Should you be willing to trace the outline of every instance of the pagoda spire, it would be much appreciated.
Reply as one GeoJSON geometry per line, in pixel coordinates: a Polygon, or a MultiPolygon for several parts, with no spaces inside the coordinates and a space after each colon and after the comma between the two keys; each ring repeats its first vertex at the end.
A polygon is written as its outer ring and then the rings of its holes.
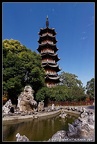
{"type": "Polygon", "coordinates": [[[49,27],[48,15],[47,14],[46,21],[46,27],[49,27]]]}

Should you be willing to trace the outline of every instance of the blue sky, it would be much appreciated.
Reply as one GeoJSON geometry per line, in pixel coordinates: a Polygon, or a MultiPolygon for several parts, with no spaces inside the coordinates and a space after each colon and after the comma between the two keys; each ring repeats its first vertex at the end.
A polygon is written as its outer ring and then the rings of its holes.
{"type": "Polygon", "coordinates": [[[51,28],[55,28],[56,33],[57,31],[56,40],[58,41],[56,45],[59,49],[57,52],[60,59],[58,62],[59,67],[62,69],[59,73],[59,75],[62,71],[74,74],[79,77],[77,78],[82,81],[84,87],[86,85],[87,81],[91,80],[91,78],[95,77],[95,3],[93,2],[3,2],[2,5],[2,40],[7,39],[11,39],[11,38],[19,41],[28,48],[38,53],[37,49],[38,47],[38,42],[37,42],[39,38],[38,32],[40,31],[40,28],[45,28],[46,26],[46,18],[48,14],[49,23],[49,27],[51,28]]]}

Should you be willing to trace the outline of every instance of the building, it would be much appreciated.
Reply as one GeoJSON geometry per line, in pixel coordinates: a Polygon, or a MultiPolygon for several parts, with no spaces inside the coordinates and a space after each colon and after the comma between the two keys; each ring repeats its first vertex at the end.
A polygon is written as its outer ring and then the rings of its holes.
{"type": "Polygon", "coordinates": [[[54,28],[49,28],[49,24],[48,17],[46,19],[46,28],[41,28],[39,34],[38,32],[39,36],[39,40],[38,41],[39,45],[37,49],[40,54],[41,54],[42,60],[42,65],[45,70],[45,82],[48,88],[49,87],[53,87],[55,86],[60,82],[58,74],[57,74],[60,70],[60,69],[57,63],[60,59],[59,57],[58,59],[58,54],[56,53],[58,50],[58,48],[56,46],[57,41],[56,38],[56,33],[54,28]]]}

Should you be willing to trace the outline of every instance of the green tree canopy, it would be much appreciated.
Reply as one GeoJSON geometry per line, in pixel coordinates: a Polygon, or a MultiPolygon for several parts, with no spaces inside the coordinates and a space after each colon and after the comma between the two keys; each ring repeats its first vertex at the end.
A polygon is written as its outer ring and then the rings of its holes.
{"type": "Polygon", "coordinates": [[[86,96],[85,97],[84,89],[79,87],[75,87],[69,88],[66,86],[62,85],[58,85],[58,86],[51,88],[44,87],[38,90],[37,94],[36,95],[36,99],[39,101],[47,99],[46,100],[48,99],[52,101],[78,101],[85,100],[86,96]]]}
{"type": "Polygon", "coordinates": [[[86,86],[86,90],[87,96],[88,94],[90,98],[94,98],[94,78],[91,79],[91,80],[87,82],[86,86]]]}
{"type": "Polygon", "coordinates": [[[77,76],[74,74],[68,73],[63,71],[63,73],[62,71],[60,75],[59,75],[61,82],[61,83],[59,84],[64,85],[70,88],[74,86],[82,87],[83,85],[81,81],[82,80],[78,80],[78,76],[77,76]]]}
{"type": "Polygon", "coordinates": [[[3,45],[3,92],[8,92],[9,97],[12,99],[16,97],[23,90],[24,86],[28,84],[31,85],[35,92],[37,92],[41,87],[45,85],[45,78],[44,80],[45,73],[43,67],[42,69],[41,60],[41,56],[35,52],[33,52],[29,49],[27,48],[18,41],[16,40],[12,40],[12,39],[10,40],[3,40],[2,47],[3,45]]]}

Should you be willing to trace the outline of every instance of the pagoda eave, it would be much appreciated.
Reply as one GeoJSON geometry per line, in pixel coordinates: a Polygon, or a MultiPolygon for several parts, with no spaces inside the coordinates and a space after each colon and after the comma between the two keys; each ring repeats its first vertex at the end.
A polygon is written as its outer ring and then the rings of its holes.
{"type": "Polygon", "coordinates": [[[53,35],[49,35],[48,33],[44,35],[42,36],[41,34],[40,37],[41,38],[48,36],[54,38],[56,37],[53,35]]]}
{"type": "Polygon", "coordinates": [[[57,57],[59,59],[57,54],[55,54],[48,52],[44,52],[46,53],[42,53],[41,56],[44,56],[49,55],[55,57],[57,57]]]}
{"type": "Polygon", "coordinates": [[[53,60],[57,61],[61,60],[58,58],[58,55],[55,55],[51,53],[42,53],[41,56],[42,58],[51,57],[52,57],[53,60]]]}
{"type": "Polygon", "coordinates": [[[52,35],[56,35],[55,29],[54,29],[47,27],[45,28],[40,28],[40,32],[37,34],[41,35],[41,34],[46,31],[50,31],[54,34],[52,35]]]}
{"type": "Polygon", "coordinates": [[[55,65],[47,64],[42,64],[43,68],[52,68],[57,72],[61,71],[60,70],[60,69],[57,65],[55,68],[55,65]]]}
{"type": "Polygon", "coordinates": [[[43,44],[39,44],[39,45],[38,49],[40,47],[47,46],[45,45],[49,46],[54,47],[55,50],[55,47],[58,51],[58,49],[55,44],[51,45],[50,43],[47,43],[43,44]]]}
{"type": "MultiPolygon", "coordinates": [[[[40,44],[41,44],[42,40],[40,38],[37,42],[40,44]]],[[[54,47],[57,42],[57,40],[54,40],[54,44],[52,44],[50,45],[54,45],[54,47]]],[[[50,44],[49,42],[46,43],[50,44]]]]}
{"type": "Polygon", "coordinates": [[[58,68],[58,65],[56,64],[57,65],[53,64],[55,65],[51,65],[47,62],[44,66],[43,64],[43,67],[47,66],[51,67],[58,68]]]}
{"type": "Polygon", "coordinates": [[[53,46],[57,46],[54,44],[53,44],[46,42],[48,43],[39,44],[39,46],[49,45],[53,46]]]}

